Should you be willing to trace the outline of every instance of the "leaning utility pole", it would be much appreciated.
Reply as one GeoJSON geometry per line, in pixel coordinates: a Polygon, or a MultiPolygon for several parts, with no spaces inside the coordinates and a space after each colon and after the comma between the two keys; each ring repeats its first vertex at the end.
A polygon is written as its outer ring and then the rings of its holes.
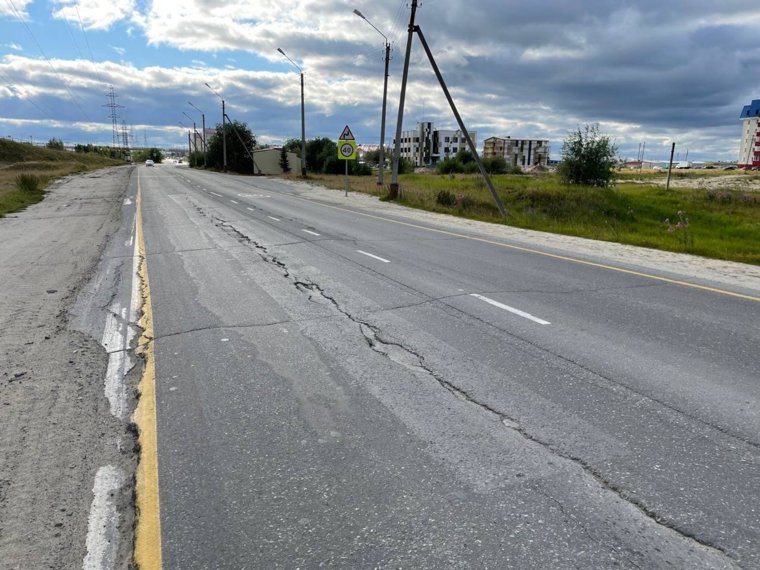
{"type": "Polygon", "coordinates": [[[507,212],[493,185],[489,175],[484,165],[457,109],[420,27],[414,24],[416,14],[417,0],[413,0],[406,54],[405,59],[398,118],[394,151],[392,179],[390,190],[390,198],[395,199],[398,195],[398,171],[400,156],[400,143],[403,115],[405,93],[411,49],[412,37],[416,31],[437,78],[459,126],[477,163],[482,176],[493,198],[502,217],[506,217],[507,212]]]}
{"type": "Polygon", "coordinates": [[[389,196],[392,200],[397,198],[399,190],[398,179],[400,156],[400,151],[402,127],[404,110],[405,98],[408,76],[413,35],[415,30],[415,20],[417,8],[417,0],[413,0],[412,5],[404,63],[396,129],[394,144],[394,150],[392,160],[392,176],[389,191],[389,196]]]}

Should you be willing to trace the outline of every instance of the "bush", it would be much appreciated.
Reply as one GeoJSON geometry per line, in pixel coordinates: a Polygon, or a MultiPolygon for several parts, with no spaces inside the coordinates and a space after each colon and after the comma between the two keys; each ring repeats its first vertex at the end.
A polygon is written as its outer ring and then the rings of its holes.
{"type": "Polygon", "coordinates": [[[35,193],[40,192],[41,179],[36,175],[25,173],[18,174],[15,179],[15,184],[18,191],[29,193],[35,193]]]}
{"type": "Polygon", "coordinates": [[[558,172],[563,181],[569,184],[581,184],[600,187],[606,187],[612,184],[616,160],[617,149],[607,136],[602,136],[599,132],[599,128],[596,124],[586,126],[570,133],[563,143],[562,152],[562,161],[559,166],[558,172]]]}
{"type": "Polygon", "coordinates": [[[194,151],[189,154],[188,163],[190,167],[200,167],[205,165],[205,154],[201,151],[194,151]]]}
{"type": "Polygon", "coordinates": [[[436,203],[440,205],[448,207],[454,207],[457,203],[457,198],[454,194],[447,190],[440,190],[436,197],[436,203]]]}
{"type": "Polygon", "coordinates": [[[463,164],[455,159],[446,157],[438,163],[436,167],[437,173],[442,174],[449,174],[462,173],[464,172],[464,168],[463,164]]]}
{"type": "Polygon", "coordinates": [[[357,176],[372,176],[372,168],[367,164],[363,162],[354,161],[350,161],[349,168],[350,174],[357,176]]]}
{"type": "Polygon", "coordinates": [[[490,174],[505,174],[509,172],[509,169],[505,158],[501,156],[491,156],[493,157],[484,158],[483,163],[486,170],[490,174]]]}
{"type": "Polygon", "coordinates": [[[52,138],[47,142],[46,146],[47,148],[57,150],[65,150],[64,144],[62,140],[59,138],[52,138]]]}
{"type": "Polygon", "coordinates": [[[414,172],[414,166],[413,162],[409,159],[402,156],[399,160],[398,170],[398,174],[410,174],[414,172]]]}

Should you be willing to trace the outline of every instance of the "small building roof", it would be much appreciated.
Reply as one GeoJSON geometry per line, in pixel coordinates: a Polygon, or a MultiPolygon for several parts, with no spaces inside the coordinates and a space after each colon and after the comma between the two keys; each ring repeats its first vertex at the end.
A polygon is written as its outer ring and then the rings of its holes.
{"type": "Polygon", "coordinates": [[[760,117],[760,99],[752,100],[751,104],[743,107],[740,117],[741,119],[752,117],[760,117]]]}

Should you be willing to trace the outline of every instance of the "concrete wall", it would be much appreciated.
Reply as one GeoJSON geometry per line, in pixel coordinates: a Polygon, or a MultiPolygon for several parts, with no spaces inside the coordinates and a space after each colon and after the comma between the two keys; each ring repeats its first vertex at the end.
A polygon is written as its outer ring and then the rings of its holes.
{"type": "MultiPolygon", "coordinates": [[[[279,165],[281,152],[280,148],[272,148],[254,151],[254,159],[257,167],[256,174],[274,175],[283,173],[279,165]]],[[[288,162],[292,173],[300,174],[301,168],[300,158],[294,152],[288,152],[288,162]]]]}

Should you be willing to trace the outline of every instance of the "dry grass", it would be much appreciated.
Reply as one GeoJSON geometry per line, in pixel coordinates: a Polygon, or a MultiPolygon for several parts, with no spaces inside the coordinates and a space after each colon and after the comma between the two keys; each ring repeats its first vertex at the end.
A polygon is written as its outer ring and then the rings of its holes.
{"type": "Polygon", "coordinates": [[[54,150],[0,139],[0,217],[20,210],[44,198],[44,188],[53,180],[73,174],[124,164],[123,162],[91,154],[76,154],[72,152],[54,150]],[[22,191],[17,184],[18,175],[36,176],[39,180],[41,191],[22,191]]]}

